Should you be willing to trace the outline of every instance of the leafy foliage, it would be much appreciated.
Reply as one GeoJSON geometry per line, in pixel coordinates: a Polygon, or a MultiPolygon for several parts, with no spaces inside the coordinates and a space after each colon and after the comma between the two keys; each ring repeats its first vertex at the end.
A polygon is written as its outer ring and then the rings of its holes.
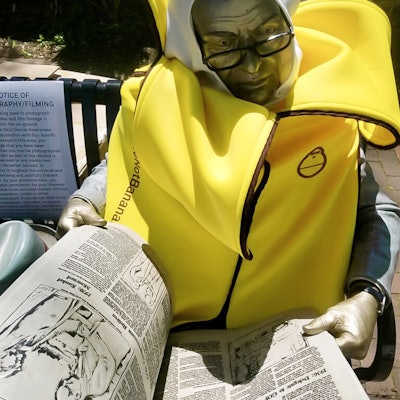
{"type": "Polygon", "coordinates": [[[153,48],[157,46],[157,37],[154,31],[153,19],[146,1],[140,0],[40,0],[33,2],[29,0],[17,0],[6,3],[3,7],[0,19],[0,37],[11,37],[18,40],[39,40],[43,42],[63,42],[64,47],[59,54],[57,61],[63,68],[67,68],[105,75],[119,77],[130,73],[134,67],[144,62],[148,55],[148,48],[153,48]]]}
{"type": "MultiPolygon", "coordinates": [[[[21,41],[34,41],[49,45],[64,46],[59,53],[57,61],[62,68],[108,76],[123,77],[129,75],[135,67],[145,62],[149,56],[149,49],[157,48],[158,38],[154,30],[154,22],[146,0],[10,0],[2,2],[2,8],[0,14],[0,38],[10,38],[21,41]]],[[[371,0],[385,11],[391,20],[392,28],[392,47],[394,65],[398,83],[400,80],[400,0],[371,0]]],[[[8,53],[12,54],[16,51],[11,41],[7,47],[8,53]]]]}

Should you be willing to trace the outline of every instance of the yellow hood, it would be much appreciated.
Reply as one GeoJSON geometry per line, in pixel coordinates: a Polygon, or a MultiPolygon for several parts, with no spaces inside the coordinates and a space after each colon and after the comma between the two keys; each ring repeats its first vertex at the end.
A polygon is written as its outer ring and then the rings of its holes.
{"type": "Polygon", "coordinates": [[[399,106],[390,50],[391,41],[389,20],[383,11],[373,3],[365,0],[309,0],[301,4],[294,18],[297,36],[304,54],[300,71],[300,76],[295,85],[291,98],[290,111],[312,110],[316,112],[337,114],[344,112],[350,116],[354,115],[370,123],[361,124],[361,134],[376,147],[389,148],[399,144],[400,117],[399,106]]]}
{"type": "MultiPolygon", "coordinates": [[[[378,6],[367,0],[308,0],[300,3],[293,17],[296,36],[303,54],[300,66],[299,76],[288,98],[286,111],[296,112],[331,113],[343,113],[363,119],[368,122],[360,125],[363,136],[373,145],[383,148],[391,148],[399,144],[400,119],[399,106],[390,50],[390,24],[386,15],[378,6]]],[[[174,4],[180,1],[189,10],[193,0],[169,0],[148,0],[154,15],[162,46],[168,58],[177,58],[193,71],[200,70],[199,51],[192,35],[171,32],[171,16],[168,18],[168,8],[179,7],[174,4]],[[175,50],[177,39],[170,39],[168,35],[179,37],[182,46],[187,48],[180,54],[175,50]],[[190,60],[185,54],[198,52],[198,57],[190,60]]],[[[298,0],[277,0],[290,16],[296,9],[298,0]]],[[[227,91],[224,85],[209,70],[217,90],[227,91]]],[[[300,62],[301,52],[296,50],[296,58],[300,62]]],[[[297,70],[292,73],[297,76],[297,70]]]]}

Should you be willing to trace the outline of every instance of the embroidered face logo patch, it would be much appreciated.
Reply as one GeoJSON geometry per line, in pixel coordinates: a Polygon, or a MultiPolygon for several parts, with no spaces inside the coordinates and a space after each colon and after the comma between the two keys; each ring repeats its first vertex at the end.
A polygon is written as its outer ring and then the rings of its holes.
{"type": "Polygon", "coordinates": [[[317,147],[306,155],[300,163],[297,169],[298,173],[301,177],[308,178],[313,177],[319,173],[323,170],[327,162],[326,156],[322,147],[317,147]]]}

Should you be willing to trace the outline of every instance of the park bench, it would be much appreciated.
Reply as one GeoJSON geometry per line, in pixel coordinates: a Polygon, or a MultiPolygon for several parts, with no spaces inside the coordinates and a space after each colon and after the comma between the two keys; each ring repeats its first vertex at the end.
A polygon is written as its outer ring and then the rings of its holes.
{"type": "MultiPolygon", "coordinates": [[[[86,79],[79,81],[74,79],[60,78],[57,83],[63,82],[63,91],[65,110],[60,110],[65,117],[66,131],[68,135],[68,142],[62,142],[68,146],[62,146],[61,151],[65,157],[70,158],[75,180],[73,188],[78,188],[84,179],[95,166],[99,164],[107,149],[112,127],[120,106],[120,93],[121,81],[112,79],[104,82],[97,79],[86,79]]],[[[44,223],[54,228],[57,222],[57,212],[44,222],[42,217],[32,217],[32,222],[39,224],[44,223]]],[[[23,77],[15,77],[8,79],[0,76],[0,82],[11,82],[32,81],[23,77]]],[[[33,81],[43,81],[47,82],[54,81],[46,78],[38,78],[33,81]]],[[[72,171],[61,171],[63,175],[72,171]]],[[[1,215],[0,222],[6,221],[1,215]]],[[[6,144],[0,150],[5,151],[6,144]]],[[[29,216],[25,215],[21,218],[25,219],[29,216]]],[[[24,115],[19,119],[24,120],[24,115]]],[[[25,206],[22,202],[21,209],[25,206]]],[[[42,182],[44,186],[48,182],[42,182]]],[[[14,214],[10,217],[15,219],[14,214]]],[[[58,213],[61,211],[58,206],[58,213]]],[[[49,186],[48,191],[52,191],[49,186]]],[[[30,162],[36,161],[31,159],[30,162]]]]}
{"type": "MultiPolygon", "coordinates": [[[[98,140],[98,105],[105,106],[106,149],[114,120],[119,110],[121,101],[120,94],[121,80],[109,80],[105,82],[95,79],[85,79],[81,81],[62,78],[64,85],[65,114],[69,140],[77,187],[79,187],[85,176],[100,162],[105,149],[98,140]],[[74,123],[73,104],[80,104],[82,109],[82,117],[84,141],[85,159],[86,167],[82,168],[76,156],[76,133],[74,123]]],[[[378,317],[376,347],[374,358],[370,366],[355,368],[355,373],[361,381],[383,381],[388,377],[392,369],[395,355],[396,335],[395,318],[392,304],[389,304],[384,313],[378,317]]],[[[23,81],[29,79],[21,77],[16,77],[9,79],[0,76],[0,81],[23,81]]],[[[44,221],[54,226],[57,221],[44,221]]],[[[0,217],[0,223],[4,221],[0,217]]],[[[31,221],[35,223],[42,221],[31,221]]]]}

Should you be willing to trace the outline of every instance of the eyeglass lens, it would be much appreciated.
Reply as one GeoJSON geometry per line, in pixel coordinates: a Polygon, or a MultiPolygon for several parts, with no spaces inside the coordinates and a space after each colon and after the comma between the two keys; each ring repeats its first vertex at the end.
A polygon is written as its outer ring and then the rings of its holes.
{"type": "Polygon", "coordinates": [[[289,44],[293,35],[289,31],[276,36],[247,47],[242,49],[232,50],[212,55],[204,59],[209,66],[214,69],[228,69],[240,64],[243,60],[245,56],[245,52],[251,50],[261,57],[266,57],[286,48],[289,44]]]}

